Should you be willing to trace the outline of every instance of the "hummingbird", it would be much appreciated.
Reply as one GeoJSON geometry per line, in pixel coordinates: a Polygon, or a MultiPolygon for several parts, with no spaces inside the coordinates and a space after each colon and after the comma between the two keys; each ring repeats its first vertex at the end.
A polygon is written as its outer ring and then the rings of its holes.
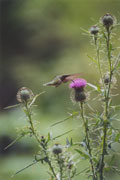
{"type": "Polygon", "coordinates": [[[43,84],[43,86],[50,86],[57,87],[63,83],[65,83],[69,81],[72,81],[77,78],[82,74],[80,73],[75,73],[77,74],[72,74],[58,75],[51,81],[47,83],[43,84]]]}

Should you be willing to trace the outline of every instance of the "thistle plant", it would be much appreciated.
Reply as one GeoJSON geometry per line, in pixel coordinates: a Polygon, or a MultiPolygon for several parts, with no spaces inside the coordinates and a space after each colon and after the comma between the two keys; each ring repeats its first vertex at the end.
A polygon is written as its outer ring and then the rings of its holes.
{"type": "Polygon", "coordinates": [[[90,143],[89,130],[88,121],[86,117],[85,118],[84,109],[84,104],[87,97],[85,92],[84,89],[87,84],[86,80],[82,79],[76,79],[70,84],[70,88],[73,88],[75,92],[75,101],[78,102],[78,103],[80,107],[80,113],[83,123],[85,135],[85,141],[84,139],[85,146],[85,150],[84,152],[79,150],[80,149],[75,149],[77,152],[83,155],[83,154],[88,157],[89,157],[89,161],[91,166],[92,175],[94,180],[96,180],[96,175],[93,159],[92,155],[92,151],[90,143]]]}
{"type": "MultiPolygon", "coordinates": [[[[113,36],[113,31],[116,25],[116,18],[110,14],[108,13],[101,18],[101,29],[98,33],[93,35],[94,37],[96,50],[97,58],[97,62],[101,80],[101,86],[100,90],[103,97],[101,98],[102,102],[103,111],[100,115],[102,123],[102,129],[100,130],[101,138],[99,143],[100,149],[100,156],[98,160],[97,169],[98,167],[97,171],[99,175],[99,179],[101,180],[105,179],[104,173],[107,165],[106,166],[105,156],[110,155],[108,151],[109,146],[109,142],[110,144],[114,144],[115,140],[113,137],[113,133],[116,137],[119,133],[119,130],[115,129],[113,126],[112,120],[116,120],[114,118],[112,101],[113,97],[112,90],[115,85],[112,84],[116,82],[115,77],[115,75],[117,72],[118,67],[119,63],[119,56],[117,57],[115,56],[113,51],[114,51],[112,40],[113,36]],[[105,59],[106,64],[107,64],[105,68],[104,62],[100,59],[102,57],[102,53],[101,49],[103,48],[105,59]]],[[[112,170],[112,167],[108,167],[111,168],[112,170]]],[[[117,172],[117,167],[116,170],[117,172]]]]}
{"type": "MultiPolygon", "coordinates": [[[[84,150],[80,148],[75,149],[81,156],[89,160],[90,166],[91,167],[86,170],[86,174],[94,180],[102,180],[106,179],[105,172],[106,169],[112,171],[120,172],[117,167],[111,164],[107,163],[106,158],[108,156],[111,162],[116,153],[110,153],[109,149],[111,149],[115,142],[120,142],[120,129],[115,128],[112,121],[117,119],[116,118],[115,110],[117,106],[111,103],[114,97],[112,90],[115,86],[116,80],[115,75],[117,74],[119,65],[120,58],[119,55],[116,58],[114,51],[112,40],[115,35],[113,31],[116,27],[116,18],[108,13],[100,19],[100,23],[91,27],[90,32],[92,39],[92,44],[94,45],[96,53],[95,58],[89,57],[93,62],[97,65],[100,76],[100,83],[96,86],[90,83],[86,83],[90,86],[95,89],[98,93],[98,97],[101,102],[101,106],[104,111],[97,111],[91,107],[92,112],[89,115],[85,113],[85,108],[88,103],[86,97],[84,89],[87,84],[84,84],[85,80],[77,79],[70,84],[70,88],[74,88],[75,92],[75,98],[74,98],[80,107],[80,113],[84,128],[84,134],[85,138],[81,144],[84,144],[84,150]],[[89,175],[88,173],[89,170],[89,175]]],[[[89,106],[90,108],[90,103],[89,106]]]]}
{"type": "MultiPolygon", "coordinates": [[[[19,89],[16,98],[17,96],[17,99],[20,104],[18,104],[23,110],[26,116],[28,124],[28,126],[24,127],[20,130],[19,129],[19,134],[17,138],[10,144],[6,147],[4,148],[6,149],[13,145],[15,143],[22,138],[27,135],[31,137],[32,136],[33,136],[37,143],[39,148],[39,151],[34,155],[34,159],[33,162],[20,170],[13,175],[14,176],[28,168],[39,162],[40,162],[44,165],[45,164],[47,164],[49,168],[49,170],[48,172],[50,176],[50,180],[68,180],[66,179],[72,180],[75,175],[76,169],[75,165],[73,161],[73,156],[72,154],[68,152],[70,146],[66,146],[68,145],[66,144],[63,146],[59,144],[53,143],[56,141],[57,137],[52,137],[49,131],[47,136],[44,136],[42,135],[38,132],[34,122],[34,115],[33,110],[35,103],[36,99],[42,94],[45,92],[35,95],[33,94],[32,90],[29,89],[25,87],[23,87],[19,89]]],[[[59,135],[58,138],[59,136],[61,137],[63,135],[59,135]]]]}
{"type": "Polygon", "coordinates": [[[91,37],[92,45],[94,46],[95,52],[94,57],[88,56],[91,61],[97,66],[97,70],[99,73],[100,81],[99,79],[98,85],[94,85],[84,79],[79,78],[80,73],[65,75],[56,76],[54,80],[48,83],[45,83],[44,86],[53,86],[57,87],[66,82],[71,81],[69,88],[73,90],[74,94],[73,100],[77,103],[80,112],[74,113],[64,120],[55,123],[51,126],[56,126],[73,117],[79,116],[80,125],[82,121],[84,135],[82,141],[75,141],[66,139],[66,144],[64,145],[55,142],[57,138],[62,136],[68,133],[64,133],[55,137],[51,136],[49,131],[47,135],[43,135],[38,132],[34,122],[34,118],[33,114],[35,102],[36,100],[42,93],[35,95],[33,93],[30,89],[24,87],[19,90],[17,94],[18,105],[22,108],[27,118],[28,126],[24,127],[20,132],[18,137],[9,145],[4,149],[6,149],[12,145],[21,138],[27,135],[29,136],[33,136],[37,143],[39,148],[39,150],[35,155],[33,162],[29,165],[19,171],[15,173],[15,175],[19,173],[29,167],[39,162],[43,164],[48,164],[49,170],[50,180],[70,180],[84,172],[85,175],[93,180],[106,180],[106,170],[112,171],[120,173],[120,170],[114,165],[113,161],[117,153],[114,149],[114,153],[110,153],[114,146],[114,143],[120,143],[120,129],[114,127],[114,123],[117,119],[116,109],[120,107],[112,103],[115,95],[113,94],[113,90],[117,81],[115,76],[118,72],[118,69],[120,65],[120,55],[116,56],[115,53],[115,48],[113,48],[113,39],[115,36],[114,30],[117,26],[116,18],[107,12],[100,20],[99,24],[92,26],[87,34],[91,37]],[[88,167],[79,172],[77,168],[77,163],[74,159],[75,155],[79,159],[83,158],[88,161],[88,167]],[[95,100],[99,102],[101,106],[102,111],[98,111],[96,108],[92,107],[90,103],[95,100]],[[92,94],[95,90],[98,93],[97,97],[93,99],[90,97],[88,98],[89,91],[87,87],[92,88],[92,94]],[[87,113],[87,105],[90,109],[91,112],[87,113]]]}

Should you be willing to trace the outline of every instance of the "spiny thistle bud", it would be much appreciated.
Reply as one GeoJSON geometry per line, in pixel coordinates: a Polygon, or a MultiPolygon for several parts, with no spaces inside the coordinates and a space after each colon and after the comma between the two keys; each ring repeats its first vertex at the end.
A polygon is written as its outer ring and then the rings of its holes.
{"type": "Polygon", "coordinates": [[[97,35],[99,31],[99,30],[98,26],[95,25],[90,28],[90,33],[94,35],[97,35]]]}
{"type": "Polygon", "coordinates": [[[114,24],[116,19],[115,20],[115,16],[114,18],[111,14],[108,13],[104,15],[101,19],[102,24],[103,24],[107,29],[114,24]]]}
{"type": "Polygon", "coordinates": [[[84,91],[80,91],[76,89],[75,94],[75,98],[76,102],[84,102],[86,99],[86,93],[84,91]]]}
{"type": "Polygon", "coordinates": [[[18,102],[23,102],[21,103],[26,102],[27,102],[32,99],[34,95],[32,91],[29,89],[25,87],[23,87],[19,89],[17,94],[17,98],[18,102]]]}
{"type": "Polygon", "coordinates": [[[62,146],[59,144],[55,144],[52,149],[53,154],[59,155],[58,154],[62,153],[62,146]]]}
{"type": "Polygon", "coordinates": [[[103,77],[103,81],[101,79],[100,80],[101,85],[103,83],[101,82],[105,82],[104,83],[106,86],[110,84],[109,83],[113,83],[111,84],[115,85],[117,81],[116,77],[112,76],[111,82],[110,81],[110,73],[108,72],[107,71],[103,77]]]}
{"type": "Polygon", "coordinates": [[[107,85],[108,85],[110,81],[110,77],[109,73],[106,73],[104,76],[104,84],[107,85]]]}
{"type": "Polygon", "coordinates": [[[74,98],[76,102],[84,102],[86,99],[86,92],[85,94],[84,89],[87,84],[86,80],[78,78],[79,79],[75,79],[72,83],[70,83],[69,87],[74,89],[75,93],[74,98]]]}

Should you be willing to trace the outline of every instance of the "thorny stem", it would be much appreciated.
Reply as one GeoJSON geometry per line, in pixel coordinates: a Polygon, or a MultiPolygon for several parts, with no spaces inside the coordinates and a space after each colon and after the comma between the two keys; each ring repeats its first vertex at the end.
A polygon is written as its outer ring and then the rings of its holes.
{"type": "Polygon", "coordinates": [[[80,103],[81,115],[83,122],[85,130],[86,141],[88,141],[86,143],[90,158],[89,160],[91,165],[92,172],[93,176],[93,180],[97,180],[97,177],[95,171],[93,162],[92,157],[92,151],[90,145],[89,133],[87,132],[89,131],[87,122],[84,115],[84,106],[83,108],[84,103],[82,102],[80,103]]]}
{"type": "Polygon", "coordinates": [[[25,103],[25,107],[27,112],[27,116],[31,127],[30,128],[32,132],[32,133],[35,137],[38,143],[40,144],[41,143],[35,131],[33,124],[31,115],[30,108],[29,108],[27,103],[25,103]]]}
{"type": "Polygon", "coordinates": [[[63,165],[62,160],[59,155],[58,153],[57,159],[60,171],[60,180],[62,180],[63,172],[63,165]]]}
{"type": "Polygon", "coordinates": [[[32,120],[31,112],[29,107],[27,102],[26,104],[25,102],[25,107],[27,112],[26,116],[27,115],[29,122],[31,127],[30,128],[32,132],[32,133],[36,139],[37,141],[40,145],[40,146],[43,150],[45,154],[47,160],[46,161],[48,164],[51,170],[54,177],[56,178],[56,174],[50,160],[49,159],[48,154],[47,154],[45,146],[41,145],[41,142],[39,138],[38,139],[38,135],[37,135],[35,130],[34,127],[32,120]]]}
{"type": "Polygon", "coordinates": [[[70,175],[70,170],[68,170],[68,180],[71,180],[72,178],[70,175]]]}
{"type": "Polygon", "coordinates": [[[99,47],[97,37],[95,36],[94,38],[96,50],[97,58],[98,64],[98,68],[100,73],[100,77],[103,82],[102,70],[101,69],[100,58],[99,47]]]}
{"type": "Polygon", "coordinates": [[[108,88],[106,92],[105,93],[105,102],[104,115],[103,134],[102,150],[101,161],[100,176],[100,180],[103,180],[104,178],[103,174],[104,166],[104,159],[107,149],[107,130],[108,124],[109,112],[110,98],[111,84],[113,72],[112,67],[111,56],[110,41],[110,30],[108,27],[107,32],[106,42],[107,48],[107,55],[109,66],[109,72],[110,78],[108,88]]]}

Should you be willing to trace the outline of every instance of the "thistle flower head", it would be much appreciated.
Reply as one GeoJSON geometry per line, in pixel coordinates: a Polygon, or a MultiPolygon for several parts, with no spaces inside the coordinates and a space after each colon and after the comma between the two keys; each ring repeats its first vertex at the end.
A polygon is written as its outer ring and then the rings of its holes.
{"type": "Polygon", "coordinates": [[[55,144],[52,149],[53,154],[59,155],[58,154],[62,153],[62,146],[59,144],[55,144]]]}
{"type": "Polygon", "coordinates": [[[32,91],[29,89],[25,87],[23,87],[19,89],[16,97],[17,97],[18,102],[27,102],[32,99],[34,95],[32,91]]]}
{"type": "Polygon", "coordinates": [[[87,85],[87,81],[84,79],[76,78],[78,79],[76,79],[71,83],[70,83],[69,87],[74,89],[74,100],[77,102],[84,102],[86,99],[86,93],[84,91],[85,86],[87,85]]]}
{"type": "Polygon", "coordinates": [[[87,85],[87,81],[84,79],[76,78],[78,79],[76,79],[72,82],[70,83],[69,87],[71,88],[78,89],[82,89],[87,85]]]}
{"type": "Polygon", "coordinates": [[[90,28],[90,33],[94,35],[97,35],[99,31],[99,27],[95,25],[90,28]]]}

